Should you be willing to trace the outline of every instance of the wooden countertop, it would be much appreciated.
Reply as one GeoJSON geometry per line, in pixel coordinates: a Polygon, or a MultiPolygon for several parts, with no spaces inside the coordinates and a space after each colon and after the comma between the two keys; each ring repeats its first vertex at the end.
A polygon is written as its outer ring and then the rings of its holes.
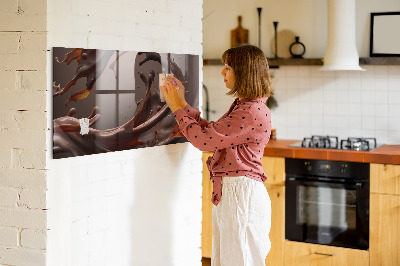
{"type": "Polygon", "coordinates": [[[396,164],[400,164],[400,145],[384,145],[378,148],[368,152],[364,151],[338,150],[311,148],[290,147],[289,145],[302,141],[300,140],[270,140],[264,151],[264,156],[271,156],[291,158],[311,159],[322,160],[347,161],[355,162],[376,163],[396,164]]]}

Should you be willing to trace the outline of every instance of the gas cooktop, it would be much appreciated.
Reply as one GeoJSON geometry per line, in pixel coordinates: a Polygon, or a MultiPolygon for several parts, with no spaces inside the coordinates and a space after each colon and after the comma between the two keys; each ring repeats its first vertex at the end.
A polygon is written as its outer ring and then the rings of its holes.
{"type": "Polygon", "coordinates": [[[302,142],[295,143],[288,146],[294,147],[313,148],[336,149],[345,150],[366,151],[370,151],[379,147],[383,145],[377,145],[376,138],[350,137],[346,139],[343,139],[339,142],[338,136],[324,136],[312,135],[314,136],[304,138],[302,142]]]}

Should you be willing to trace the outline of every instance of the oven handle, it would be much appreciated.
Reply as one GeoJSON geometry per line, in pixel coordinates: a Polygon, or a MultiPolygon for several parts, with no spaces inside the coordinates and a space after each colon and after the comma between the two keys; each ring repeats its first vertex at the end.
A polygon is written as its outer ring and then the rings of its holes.
{"type": "Polygon", "coordinates": [[[324,253],[314,252],[314,254],[319,255],[331,256],[335,256],[335,254],[330,254],[324,253]]]}
{"type": "Polygon", "coordinates": [[[363,183],[361,182],[351,183],[341,182],[323,181],[318,180],[314,181],[305,180],[301,178],[293,177],[288,177],[287,180],[288,181],[300,183],[306,185],[316,185],[321,184],[330,185],[328,184],[341,185],[347,187],[356,189],[360,189],[363,187],[363,183]]]}

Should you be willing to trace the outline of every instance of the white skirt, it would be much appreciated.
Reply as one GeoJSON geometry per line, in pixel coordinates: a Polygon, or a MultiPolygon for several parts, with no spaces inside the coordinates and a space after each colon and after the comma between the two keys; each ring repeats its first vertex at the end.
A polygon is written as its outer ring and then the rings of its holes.
{"type": "Polygon", "coordinates": [[[269,235],[271,224],[271,202],[266,188],[262,182],[243,176],[237,177],[222,177],[222,195],[221,200],[217,206],[213,205],[212,214],[213,233],[212,240],[212,251],[211,266],[260,266],[265,265],[265,259],[271,247],[271,243],[269,239],[269,235]]]}

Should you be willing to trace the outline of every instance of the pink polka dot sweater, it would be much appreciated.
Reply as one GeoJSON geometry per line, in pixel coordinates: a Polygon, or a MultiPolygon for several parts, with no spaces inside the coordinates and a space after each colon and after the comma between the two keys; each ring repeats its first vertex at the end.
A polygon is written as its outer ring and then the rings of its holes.
{"type": "Polygon", "coordinates": [[[271,123],[270,111],[266,105],[267,96],[262,98],[249,99],[242,99],[236,98],[228,111],[216,122],[210,122],[200,117],[200,112],[188,105],[183,109],[179,109],[174,112],[174,116],[179,123],[171,132],[170,137],[186,137],[191,144],[202,151],[214,151],[214,155],[207,160],[207,165],[213,185],[213,193],[211,201],[214,205],[218,205],[222,197],[221,181],[224,176],[245,176],[263,182],[267,179],[261,161],[263,155],[264,149],[268,142],[270,137],[271,123]]]}

